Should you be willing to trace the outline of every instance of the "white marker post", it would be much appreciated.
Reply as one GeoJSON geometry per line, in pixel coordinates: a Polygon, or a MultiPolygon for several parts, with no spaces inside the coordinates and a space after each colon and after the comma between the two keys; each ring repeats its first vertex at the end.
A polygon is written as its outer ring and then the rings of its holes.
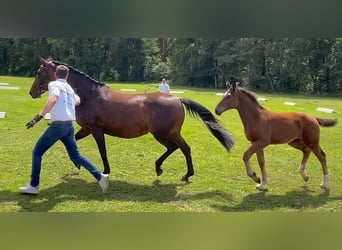
{"type": "Polygon", "coordinates": [[[330,113],[335,113],[337,112],[333,109],[329,108],[318,107],[316,110],[321,112],[330,113]]]}
{"type": "Polygon", "coordinates": [[[296,106],[296,103],[292,102],[284,102],[284,105],[291,106],[296,106]]]}

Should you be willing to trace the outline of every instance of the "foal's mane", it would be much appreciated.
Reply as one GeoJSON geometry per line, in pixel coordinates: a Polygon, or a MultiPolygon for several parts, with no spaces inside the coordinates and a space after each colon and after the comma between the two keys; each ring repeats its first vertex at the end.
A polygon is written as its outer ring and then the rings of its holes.
{"type": "Polygon", "coordinates": [[[242,92],[254,103],[259,107],[262,109],[266,109],[264,107],[260,105],[260,104],[257,100],[255,96],[255,93],[252,92],[248,90],[241,87],[238,87],[238,90],[242,92]]]}
{"type": "Polygon", "coordinates": [[[96,85],[99,85],[97,86],[101,87],[105,86],[105,83],[100,82],[94,79],[88,75],[77,69],[76,69],[73,67],[65,63],[64,63],[57,61],[51,60],[51,62],[57,65],[63,65],[69,68],[69,70],[74,72],[81,76],[81,77],[85,78],[90,81],[96,85]]]}

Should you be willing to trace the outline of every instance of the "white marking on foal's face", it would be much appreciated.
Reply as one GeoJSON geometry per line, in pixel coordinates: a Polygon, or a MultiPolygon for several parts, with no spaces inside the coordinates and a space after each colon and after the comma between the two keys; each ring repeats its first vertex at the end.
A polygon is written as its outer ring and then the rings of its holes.
{"type": "Polygon", "coordinates": [[[230,97],[231,95],[232,94],[228,91],[227,90],[224,94],[224,97],[230,97]]]}

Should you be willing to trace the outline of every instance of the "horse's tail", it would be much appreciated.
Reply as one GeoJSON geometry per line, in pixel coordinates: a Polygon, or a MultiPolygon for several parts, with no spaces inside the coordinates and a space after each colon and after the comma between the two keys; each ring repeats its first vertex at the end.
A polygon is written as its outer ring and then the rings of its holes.
{"type": "Polygon", "coordinates": [[[202,120],[206,125],[210,131],[220,142],[226,149],[230,152],[230,151],[234,144],[234,139],[232,135],[219,124],[217,120],[211,112],[206,108],[200,104],[188,99],[180,98],[181,101],[184,105],[190,115],[200,117],[202,120]]]}
{"type": "Polygon", "coordinates": [[[338,120],[336,118],[334,119],[330,119],[316,118],[316,119],[318,122],[320,126],[327,127],[335,126],[337,124],[338,120]]]}

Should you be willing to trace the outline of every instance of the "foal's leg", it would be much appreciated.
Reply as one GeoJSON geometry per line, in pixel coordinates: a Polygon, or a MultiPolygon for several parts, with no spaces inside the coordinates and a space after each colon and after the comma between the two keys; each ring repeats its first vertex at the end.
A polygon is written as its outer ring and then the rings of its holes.
{"type": "Polygon", "coordinates": [[[249,161],[252,155],[258,151],[261,150],[269,144],[259,141],[255,141],[249,149],[244,153],[243,157],[243,161],[244,161],[247,173],[248,176],[258,183],[262,183],[260,179],[252,169],[249,161]]]}
{"type": "Polygon", "coordinates": [[[256,151],[258,163],[260,167],[262,176],[261,183],[256,186],[257,189],[262,190],[263,190],[266,185],[268,184],[268,180],[267,173],[265,167],[264,153],[263,149],[256,151]]]}
{"type": "Polygon", "coordinates": [[[323,183],[320,185],[321,189],[327,189],[328,185],[328,171],[326,161],[326,156],[323,150],[318,145],[313,148],[312,149],[313,153],[314,153],[320,162],[321,163],[324,176],[323,183]]]}
{"type": "Polygon", "coordinates": [[[311,152],[311,149],[307,146],[304,143],[304,142],[299,139],[297,139],[288,144],[293,147],[302,151],[303,152],[303,156],[300,167],[299,171],[302,177],[306,183],[309,179],[309,176],[307,175],[305,170],[306,164],[311,152]]]}

